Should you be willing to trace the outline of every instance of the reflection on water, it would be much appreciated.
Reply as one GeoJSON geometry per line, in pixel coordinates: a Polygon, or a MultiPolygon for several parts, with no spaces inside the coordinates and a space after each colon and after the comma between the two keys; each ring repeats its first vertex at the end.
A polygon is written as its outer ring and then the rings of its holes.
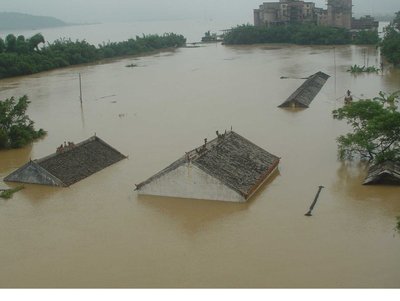
{"type": "Polygon", "coordinates": [[[201,200],[178,199],[159,197],[139,196],[138,199],[139,203],[143,206],[149,206],[157,212],[160,218],[164,218],[166,217],[180,224],[179,227],[185,230],[191,235],[193,235],[207,227],[214,222],[218,222],[228,216],[233,215],[240,211],[247,210],[251,203],[238,204],[232,203],[216,202],[201,200]],[[211,206],[213,210],[209,210],[211,206]]]}
{"type": "MultiPolygon", "coordinates": [[[[346,124],[332,119],[332,111],[343,104],[343,96],[348,88],[356,96],[375,97],[379,91],[399,91],[400,73],[394,70],[357,77],[345,72],[349,66],[364,61],[363,46],[313,47],[279,45],[239,46],[232,47],[211,44],[197,48],[184,48],[168,53],[106,61],[98,64],[77,66],[30,76],[0,81],[1,98],[28,94],[31,102],[28,113],[38,127],[48,131],[48,135],[28,148],[0,152],[0,177],[5,176],[28,161],[51,154],[64,141],[80,142],[95,133],[129,158],[65,189],[28,185],[8,201],[0,201],[0,228],[8,231],[0,231],[0,287],[400,287],[400,239],[393,237],[394,218],[400,214],[399,187],[361,186],[366,167],[346,166],[337,161],[336,137],[350,130],[346,124]],[[204,137],[212,139],[217,131],[231,128],[261,147],[281,157],[279,172],[248,203],[242,204],[154,197],[137,197],[133,183],[139,183],[203,142],[204,137]],[[304,78],[319,71],[328,73],[331,77],[307,110],[284,110],[277,107],[304,82],[304,78]],[[311,218],[304,217],[319,185],[325,186],[311,218]],[[82,74],[83,106],[79,100],[78,73],[82,74]],[[141,68],[126,68],[133,61],[141,68]]],[[[368,48],[370,63],[378,59],[374,48],[368,48]]]]}
{"type": "Polygon", "coordinates": [[[138,202],[143,206],[149,206],[158,212],[161,218],[166,217],[180,224],[180,228],[186,230],[191,236],[208,227],[213,223],[219,223],[228,217],[242,211],[249,209],[256,200],[267,188],[280,174],[279,171],[275,171],[260,189],[245,203],[217,202],[205,200],[197,200],[191,199],[150,196],[142,195],[138,196],[138,202]]]}
{"type": "Polygon", "coordinates": [[[22,165],[26,163],[30,160],[31,156],[32,149],[32,145],[29,145],[25,147],[20,149],[8,150],[0,150],[0,178],[2,178],[7,175],[10,171],[11,170],[19,168],[22,165]]]}

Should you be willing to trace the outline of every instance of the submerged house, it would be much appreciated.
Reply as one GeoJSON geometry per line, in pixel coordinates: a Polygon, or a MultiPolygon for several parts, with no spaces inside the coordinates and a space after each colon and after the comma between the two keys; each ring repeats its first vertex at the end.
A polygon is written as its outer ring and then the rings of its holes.
{"type": "Polygon", "coordinates": [[[372,185],[376,184],[391,185],[400,185],[400,163],[388,161],[383,163],[374,165],[370,167],[367,177],[363,183],[365,185],[372,185]]]}
{"type": "Polygon", "coordinates": [[[292,108],[296,107],[301,108],[308,108],[310,104],[323,87],[330,76],[322,72],[318,72],[308,78],[286,101],[278,107],[287,107],[292,108]]]}
{"type": "Polygon", "coordinates": [[[232,131],[221,134],[217,132],[217,138],[208,142],[205,138],[205,144],[187,153],[182,157],[161,171],[135,187],[139,194],[173,197],[239,202],[245,202],[252,196],[273,173],[277,169],[280,158],[259,147],[236,133],[232,131]]]}
{"type": "Polygon", "coordinates": [[[67,187],[127,157],[125,156],[96,136],[94,136],[76,145],[70,142],[59,147],[55,153],[41,159],[35,160],[29,162],[6,177],[3,181],[58,186],[67,187]]]}

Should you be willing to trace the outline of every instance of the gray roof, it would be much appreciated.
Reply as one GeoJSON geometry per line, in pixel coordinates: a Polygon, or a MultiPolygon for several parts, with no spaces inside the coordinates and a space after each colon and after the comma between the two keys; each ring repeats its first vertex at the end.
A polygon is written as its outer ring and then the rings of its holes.
{"type": "Polygon", "coordinates": [[[94,136],[61,152],[57,152],[47,157],[29,162],[17,170],[6,177],[3,181],[40,184],[58,186],[69,186],[107,167],[125,158],[127,158],[98,137],[94,136]]]}
{"type": "Polygon", "coordinates": [[[191,151],[161,171],[140,184],[136,185],[138,190],[145,185],[179,167],[189,162],[213,177],[217,179],[247,199],[263,182],[276,168],[280,159],[276,156],[259,147],[235,132],[231,131],[220,135],[216,138],[191,151]]]}
{"type": "Polygon", "coordinates": [[[394,162],[388,161],[383,163],[374,165],[369,168],[368,174],[366,178],[363,183],[364,185],[379,184],[400,185],[400,162],[394,162]]]}
{"type": "Polygon", "coordinates": [[[306,80],[286,101],[278,107],[299,107],[308,108],[310,104],[322,88],[330,76],[322,72],[317,72],[306,80]]]}

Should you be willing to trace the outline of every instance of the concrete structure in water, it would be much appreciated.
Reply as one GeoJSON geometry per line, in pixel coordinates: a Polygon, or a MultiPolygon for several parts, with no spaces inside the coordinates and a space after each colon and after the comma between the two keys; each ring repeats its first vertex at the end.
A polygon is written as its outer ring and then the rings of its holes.
{"type": "Polygon", "coordinates": [[[239,202],[246,202],[277,169],[280,159],[261,148],[231,130],[223,134],[217,133],[217,138],[209,142],[205,138],[205,144],[189,152],[163,170],[136,186],[139,194],[184,198],[239,202]]]}
{"type": "Polygon", "coordinates": [[[307,2],[296,0],[281,0],[278,2],[264,2],[259,8],[254,10],[254,22],[255,26],[265,26],[281,25],[299,22],[303,23],[307,22],[312,23],[317,23],[317,17],[315,3],[311,2],[307,2]]]}
{"type": "Polygon", "coordinates": [[[254,26],[263,26],[284,25],[294,23],[313,23],[319,25],[343,28],[352,29],[352,23],[358,21],[352,18],[352,0],[327,0],[327,9],[319,8],[316,7],[314,2],[309,2],[298,0],[279,0],[279,2],[264,2],[259,8],[254,10],[254,26]]]}
{"type": "Polygon", "coordinates": [[[113,164],[118,162],[126,157],[98,137],[94,136],[76,145],[70,142],[59,147],[55,153],[41,159],[35,160],[29,162],[6,177],[3,181],[46,185],[67,187],[113,164]]]}

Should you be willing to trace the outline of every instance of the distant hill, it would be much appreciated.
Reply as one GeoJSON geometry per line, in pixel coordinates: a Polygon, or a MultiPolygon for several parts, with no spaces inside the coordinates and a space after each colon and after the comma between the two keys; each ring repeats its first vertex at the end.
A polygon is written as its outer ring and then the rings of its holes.
{"type": "Polygon", "coordinates": [[[57,27],[64,26],[68,25],[68,24],[58,19],[52,17],[40,16],[35,16],[27,14],[20,13],[6,12],[0,12],[0,30],[15,30],[32,29],[36,29],[52,27],[57,27]]]}

